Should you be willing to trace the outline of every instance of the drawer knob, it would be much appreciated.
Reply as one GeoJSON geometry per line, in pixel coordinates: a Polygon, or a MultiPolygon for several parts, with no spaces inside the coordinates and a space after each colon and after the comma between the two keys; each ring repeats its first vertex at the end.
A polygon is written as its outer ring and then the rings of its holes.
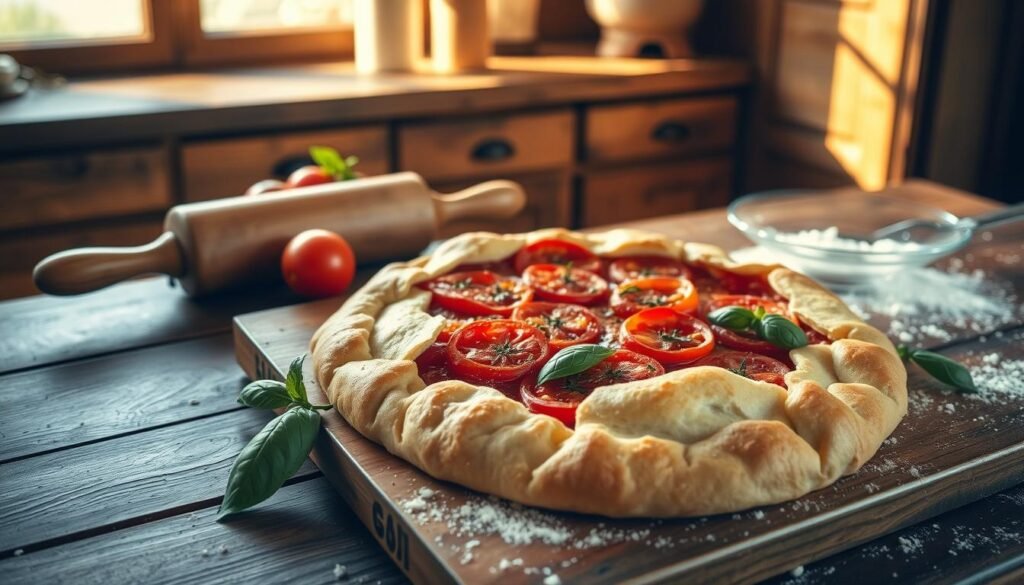
{"type": "Polygon", "coordinates": [[[669,120],[661,123],[653,130],[651,135],[652,139],[660,142],[671,143],[679,143],[688,139],[691,135],[692,131],[689,125],[682,122],[669,120]]]}
{"type": "Polygon", "coordinates": [[[515,154],[515,147],[505,139],[498,138],[481,140],[472,150],[471,157],[474,161],[485,162],[500,162],[512,158],[515,154]]]}

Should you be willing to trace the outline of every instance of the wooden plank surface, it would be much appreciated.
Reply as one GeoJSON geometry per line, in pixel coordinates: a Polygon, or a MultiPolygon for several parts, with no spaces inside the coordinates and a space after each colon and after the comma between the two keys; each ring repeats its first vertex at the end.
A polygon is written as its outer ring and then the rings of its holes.
{"type": "Polygon", "coordinates": [[[170,286],[167,278],[154,278],[133,282],[123,283],[107,289],[74,297],[50,298],[44,304],[32,297],[5,302],[0,307],[0,373],[128,349],[133,349],[171,341],[200,337],[229,330],[232,316],[241,312],[290,303],[299,300],[286,288],[268,287],[254,292],[228,294],[201,299],[188,299],[180,288],[170,286]]]}
{"type": "MultiPolygon", "coordinates": [[[[4,464],[0,468],[0,526],[0,559],[18,549],[30,550],[118,527],[141,523],[157,517],[195,510],[218,504],[226,484],[229,469],[242,446],[271,419],[271,413],[247,409],[162,428],[4,464]]],[[[308,462],[297,474],[297,478],[318,473],[308,462]]]]}
{"type": "Polygon", "coordinates": [[[242,408],[237,402],[237,396],[246,379],[232,361],[233,352],[230,335],[217,335],[210,337],[110,355],[12,374],[3,378],[4,392],[0,393],[0,463],[199,418],[242,408]],[[51,416],[55,413],[66,413],[62,416],[51,416]]]}
{"type": "Polygon", "coordinates": [[[216,507],[207,507],[114,532],[42,550],[0,560],[0,568],[7,583],[62,583],[108,585],[119,583],[146,583],[150,585],[199,582],[328,584],[333,583],[401,583],[406,581],[323,478],[315,478],[283,488],[256,513],[243,513],[228,523],[216,523],[216,507]],[[345,567],[344,578],[335,578],[335,564],[345,567]]]}

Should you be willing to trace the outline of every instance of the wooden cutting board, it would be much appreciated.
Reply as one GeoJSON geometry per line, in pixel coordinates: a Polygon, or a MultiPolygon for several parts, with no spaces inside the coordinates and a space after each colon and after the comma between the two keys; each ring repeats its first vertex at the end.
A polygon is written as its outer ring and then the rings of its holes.
{"type": "MultiPolygon", "coordinates": [[[[1024,481],[1024,400],[995,405],[948,393],[913,370],[910,414],[862,471],[796,501],[732,515],[667,521],[623,520],[544,512],[540,521],[528,513],[536,527],[555,527],[561,534],[573,533],[563,547],[536,543],[517,547],[492,534],[451,535],[446,521],[420,523],[404,505],[424,487],[437,492],[427,503],[442,503],[445,516],[469,500],[479,505],[482,498],[459,486],[436,481],[358,434],[334,411],[324,413],[324,427],[313,454],[314,461],[398,565],[416,583],[542,582],[547,567],[564,582],[608,583],[694,580],[698,582],[753,582],[872,539],[1024,481]],[[592,532],[610,544],[578,549],[592,532]],[[467,556],[466,543],[480,541],[467,556]],[[524,568],[536,568],[541,572],[526,574],[524,568]]],[[[314,329],[337,307],[336,299],[238,316],[235,321],[236,357],[249,377],[282,379],[292,358],[303,353],[314,329]]],[[[995,352],[1020,359],[1024,354],[1024,328],[1007,330],[1002,337],[964,343],[944,352],[954,357],[995,352]]],[[[307,364],[305,377],[311,401],[326,401],[307,364]]],[[[495,509],[493,503],[483,500],[484,509],[495,509]]]]}
{"type": "MultiPolygon", "coordinates": [[[[460,487],[435,480],[359,435],[334,410],[324,414],[324,427],[311,457],[396,563],[415,583],[548,583],[697,582],[754,582],[859,544],[1024,481],[1024,390],[989,401],[950,393],[912,367],[910,381],[910,414],[862,471],[798,500],[730,515],[665,521],[619,520],[510,507],[460,487]],[[522,530],[504,530],[504,538],[493,530],[471,531],[491,513],[504,514],[557,543],[515,543],[522,530]],[[424,502],[415,500],[425,487],[434,494],[424,502]]],[[[305,352],[311,334],[338,305],[337,299],[241,315],[234,320],[237,361],[251,378],[282,378],[291,359],[305,352]]],[[[987,354],[1018,360],[1024,357],[1024,328],[1016,318],[1000,325],[1000,335],[979,336],[967,329],[953,331],[957,340],[940,347],[944,355],[976,364],[987,354]]],[[[721,211],[637,223],[638,227],[732,247],[744,244],[728,231],[721,211]]],[[[993,250],[1021,248],[1021,237],[1011,235],[1009,241],[980,242],[964,251],[961,257],[991,263],[993,250]]],[[[947,199],[939,203],[960,213],[975,212],[978,200],[947,199]],[[956,210],[955,203],[964,203],[969,209],[956,210]]],[[[306,363],[306,381],[312,401],[326,401],[306,363]]],[[[1019,286],[1021,276],[1018,265],[1000,273],[1019,286]]]]}

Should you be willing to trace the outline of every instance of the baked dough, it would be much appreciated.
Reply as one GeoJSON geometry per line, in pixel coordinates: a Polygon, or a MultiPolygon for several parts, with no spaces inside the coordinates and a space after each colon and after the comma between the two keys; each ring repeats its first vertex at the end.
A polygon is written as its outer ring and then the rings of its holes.
{"type": "Polygon", "coordinates": [[[615,517],[670,517],[724,513],[794,499],[856,471],[870,459],[907,412],[906,369],[883,333],[861,321],[842,301],[806,277],[776,265],[736,264],[715,246],[676,241],[657,234],[630,230],[585,234],[561,230],[542,230],[514,236],[472,232],[449,240],[430,256],[386,266],[320,327],[310,342],[318,382],[345,419],[360,433],[433,476],[528,505],[615,517]],[[579,405],[575,430],[550,417],[535,414],[497,390],[456,380],[425,385],[413,360],[436,339],[444,321],[425,312],[431,295],[413,286],[452,270],[456,265],[504,260],[529,243],[550,237],[581,244],[599,256],[659,255],[749,275],[764,275],[804,323],[828,337],[831,344],[806,346],[789,353],[796,367],[785,376],[788,389],[769,383],[754,381],[717,367],[693,367],[654,378],[597,388],[579,405]]]}

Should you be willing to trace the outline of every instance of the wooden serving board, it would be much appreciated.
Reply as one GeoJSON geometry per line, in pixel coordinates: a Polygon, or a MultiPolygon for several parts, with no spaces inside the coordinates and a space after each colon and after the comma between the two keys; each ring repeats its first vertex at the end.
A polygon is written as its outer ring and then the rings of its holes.
{"type": "MultiPolygon", "coordinates": [[[[950,393],[915,368],[910,368],[910,413],[873,459],[858,472],[799,500],[733,514],[678,520],[621,520],[508,507],[459,486],[435,480],[356,433],[336,411],[324,412],[324,426],[311,457],[400,568],[416,583],[561,582],[611,583],[694,582],[754,582],[873,539],[1024,481],[1024,387],[990,400],[950,393]],[[562,536],[558,544],[511,544],[493,531],[465,532],[466,525],[452,519],[467,502],[471,509],[493,511],[495,507],[527,523],[553,529],[562,536]],[[436,493],[427,503],[436,507],[437,518],[425,518],[421,508],[408,507],[423,487],[436,493]]],[[[335,299],[236,316],[234,334],[238,362],[251,378],[282,378],[292,358],[305,353],[310,335],[339,304],[335,299]]],[[[999,334],[981,336],[969,329],[953,330],[956,340],[938,348],[944,355],[976,365],[993,352],[1008,360],[1024,359],[1024,328],[1018,316],[998,325],[999,334]]],[[[639,227],[731,247],[742,244],[726,231],[720,211],[635,224],[639,227]]],[[[967,248],[960,256],[998,271],[986,249],[1021,249],[1021,237],[1006,231],[999,238],[967,248]]],[[[307,390],[314,401],[327,401],[306,363],[307,390]]],[[[1021,276],[1019,263],[1002,271],[1019,294],[1021,276]]]]}

